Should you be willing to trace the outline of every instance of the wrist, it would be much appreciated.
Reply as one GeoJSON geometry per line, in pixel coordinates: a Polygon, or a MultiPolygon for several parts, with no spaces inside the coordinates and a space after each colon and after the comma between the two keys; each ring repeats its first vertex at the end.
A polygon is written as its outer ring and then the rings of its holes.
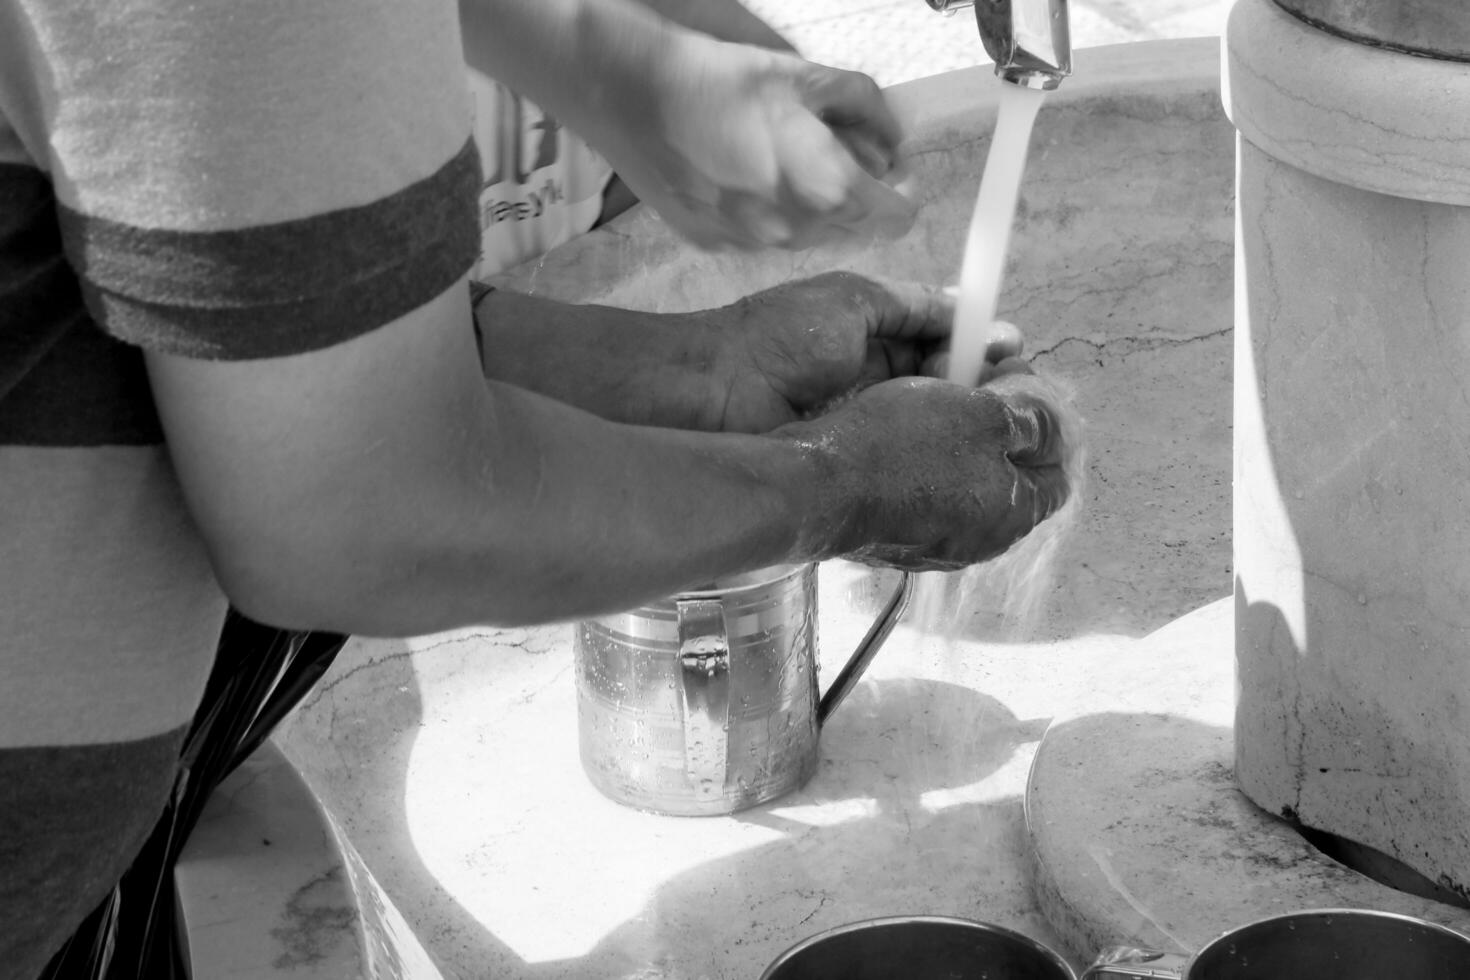
{"type": "Polygon", "coordinates": [[[820,561],[848,554],[860,546],[853,529],[860,525],[861,496],[854,485],[853,474],[856,469],[831,432],[813,422],[796,422],[777,429],[771,434],[788,441],[800,460],[804,479],[790,502],[791,513],[798,515],[796,552],[801,560],[820,561]]]}

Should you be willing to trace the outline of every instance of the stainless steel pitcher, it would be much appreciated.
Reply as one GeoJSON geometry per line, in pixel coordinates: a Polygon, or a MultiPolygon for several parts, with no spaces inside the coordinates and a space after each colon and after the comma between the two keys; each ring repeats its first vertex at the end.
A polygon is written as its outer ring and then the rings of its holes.
{"type": "Polygon", "coordinates": [[[779,566],[728,579],[620,614],[578,623],[575,648],[581,761],[590,781],[608,798],[637,808],[670,815],[725,815],[775,798],[803,785],[817,769],[820,727],[853,686],[908,604],[913,584],[908,573],[823,698],[818,697],[816,564],[779,566]]]}

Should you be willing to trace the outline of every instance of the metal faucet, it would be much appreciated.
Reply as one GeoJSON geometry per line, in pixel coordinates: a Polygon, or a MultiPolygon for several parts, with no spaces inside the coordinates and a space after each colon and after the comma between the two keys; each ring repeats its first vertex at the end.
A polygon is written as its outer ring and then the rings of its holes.
{"type": "Polygon", "coordinates": [[[1068,0],[925,0],[936,11],[951,13],[965,6],[973,6],[982,42],[986,51],[995,63],[995,72],[1002,80],[1028,88],[1049,90],[1057,87],[1063,78],[1071,73],[1071,46],[1068,16],[1068,0]]]}

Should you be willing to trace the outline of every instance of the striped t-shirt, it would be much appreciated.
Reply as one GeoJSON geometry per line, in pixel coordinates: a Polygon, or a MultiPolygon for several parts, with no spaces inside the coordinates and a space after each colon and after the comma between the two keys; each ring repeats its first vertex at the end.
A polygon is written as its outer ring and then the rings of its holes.
{"type": "Polygon", "coordinates": [[[116,880],[156,818],[174,777],[179,740],[199,700],[225,606],[167,457],[140,349],[208,359],[274,358],[326,347],[387,324],[452,286],[477,260],[479,164],[472,144],[456,7],[426,0],[0,0],[0,793],[0,980],[32,980],[56,947],[116,880]]]}

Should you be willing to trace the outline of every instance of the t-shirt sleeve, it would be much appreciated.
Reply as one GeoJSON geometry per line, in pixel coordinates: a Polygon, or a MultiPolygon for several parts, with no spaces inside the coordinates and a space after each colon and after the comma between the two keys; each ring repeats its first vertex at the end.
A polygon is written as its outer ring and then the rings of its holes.
{"type": "Polygon", "coordinates": [[[45,159],[57,196],[64,246],[94,320],[116,338],[160,352],[219,360],[286,356],[343,342],[408,313],[452,285],[473,266],[479,248],[476,203],[481,167],[473,144],[455,4],[429,0],[111,0],[105,4],[32,4],[29,55],[46,69],[31,73],[45,159]]]}

